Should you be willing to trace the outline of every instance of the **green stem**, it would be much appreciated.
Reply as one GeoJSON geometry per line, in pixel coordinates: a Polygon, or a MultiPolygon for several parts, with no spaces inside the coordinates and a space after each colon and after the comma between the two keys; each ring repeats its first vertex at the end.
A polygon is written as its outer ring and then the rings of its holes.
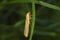
{"type": "Polygon", "coordinates": [[[33,35],[34,31],[35,19],[35,2],[36,1],[32,0],[32,19],[31,30],[29,40],[32,40],[33,35]]]}

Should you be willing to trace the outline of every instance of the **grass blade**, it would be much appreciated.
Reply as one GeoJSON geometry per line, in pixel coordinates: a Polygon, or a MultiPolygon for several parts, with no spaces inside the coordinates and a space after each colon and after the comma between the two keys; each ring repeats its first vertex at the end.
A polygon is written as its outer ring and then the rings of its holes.
{"type": "Polygon", "coordinates": [[[29,40],[32,40],[33,35],[34,31],[35,19],[35,2],[36,1],[32,0],[32,19],[31,30],[29,31],[31,31],[30,35],[29,40]]]}
{"type": "Polygon", "coordinates": [[[54,5],[41,1],[36,1],[36,4],[39,4],[46,7],[51,8],[57,10],[59,10],[60,12],[60,7],[54,5]]]}

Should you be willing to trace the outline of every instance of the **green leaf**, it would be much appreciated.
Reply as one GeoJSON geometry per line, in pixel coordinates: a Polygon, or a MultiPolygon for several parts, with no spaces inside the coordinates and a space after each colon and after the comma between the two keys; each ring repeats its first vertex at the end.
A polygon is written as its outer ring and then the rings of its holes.
{"type": "Polygon", "coordinates": [[[60,12],[60,7],[54,5],[41,1],[36,1],[36,4],[39,4],[46,7],[51,8],[57,10],[59,10],[60,12]]]}
{"type": "Polygon", "coordinates": [[[16,27],[21,25],[24,21],[24,20],[20,21],[19,21],[15,24],[13,25],[16,27]]]}

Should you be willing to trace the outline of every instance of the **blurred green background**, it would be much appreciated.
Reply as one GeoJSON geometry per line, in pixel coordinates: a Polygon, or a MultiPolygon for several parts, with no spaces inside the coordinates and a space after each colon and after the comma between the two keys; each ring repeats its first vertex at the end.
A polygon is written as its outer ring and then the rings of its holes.
{"type": "MultiPolygon", "coordinates": [[[[28,40],[29,38],[29,37],[26,39],[23,34],[25,34],[22,32],[24,32],[25,18],[27,10],[28,11],[32,12],[32,3],[28,2],[25,0],[0,0],[0,40],[28,40]],[[26,1],[25,3],[23,2],[26,1]]],[[[60,40],[60,9],[59,7],[59,10],[55,10],[54,8],[51,8],[52,6],[47,5],[50,4],[55,6],[60,7],[60,2],[60,0],[35,0],[38,1],[43,1],[49,4],[45,4],[42,6],[43,5],[37,4],[35,4],[35,13],[36,17],[35,22],[35,26],[34,30],[33,39],[31,40],[60,40]],[[49,7],[43,6],[45,5],[49,6],[49,7]]],[[[27,0],[30,1],[32,0],[27,0]]]]}

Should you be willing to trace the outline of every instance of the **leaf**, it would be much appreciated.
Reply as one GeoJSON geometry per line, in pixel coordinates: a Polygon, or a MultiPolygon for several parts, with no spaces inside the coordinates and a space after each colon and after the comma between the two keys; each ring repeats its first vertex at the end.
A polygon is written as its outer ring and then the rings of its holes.
{"type": "Polygon", "coordinates": [[[51,8],[57,10],[59,10],[60,12],[60,7],[54,5],[41,1],[36,1],[36,4],[39,4],[46,7],[51,8]]]}

